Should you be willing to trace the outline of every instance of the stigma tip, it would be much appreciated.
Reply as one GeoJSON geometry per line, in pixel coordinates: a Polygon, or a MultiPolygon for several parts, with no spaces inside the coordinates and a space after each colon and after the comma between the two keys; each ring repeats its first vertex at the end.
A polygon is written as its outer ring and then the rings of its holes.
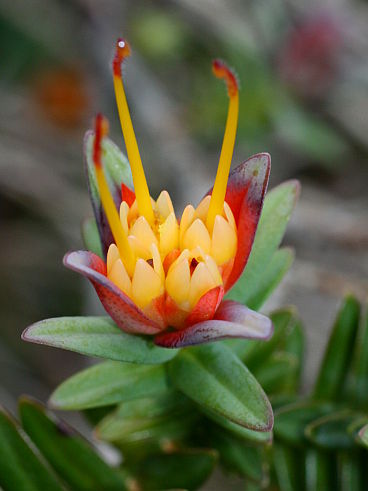
{"type": "Polygon", "coordinates": [[[113,61],[113,69],[114,75],[119,76],[121,76],[121,64],[124,60],[125,58],[129,57],[131,53],[131,49],[129,44],[126,40],[122,38],[118,38],[116,45],[115,55],[113,61]]]}
{"type": "Polygon", "coordinates": [[[224,79],[227,87],[229,97],[235,96],[238,92],[238,83],[237,78],[233,70],[229,68],[225,62],[219,59],[215,59],[212,63],[212,67],[214,75],[218,78],[224,79]]]}

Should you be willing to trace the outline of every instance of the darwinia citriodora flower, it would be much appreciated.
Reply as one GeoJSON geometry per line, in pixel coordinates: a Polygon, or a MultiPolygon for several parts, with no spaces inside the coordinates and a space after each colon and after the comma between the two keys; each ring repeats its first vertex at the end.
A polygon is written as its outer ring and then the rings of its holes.
{"type": "Polygon", "coordinates": [[[130,47],[125,40],[119,38],[113,63],[113,78],[118,110],[134,184],[134,191],[121,182],[121,203],[117,208],[106,177],[102,160],[102,142],[108,131],[108,122],[101,114],[96,116],[93,159],[99,195],[102,207],[95,215],[101,232],[107,223],[112,235],[101,233],[101,241],[107,253],[106,262],[92,252],[82,251],[68,253],[63,260],[65,265],[90,279],[105,309],[120,328],[131,333],[153,335],[156,344],[168,347],[177,347],[230,337],[239,337],[265,339],[271,335],[272,325],[268,318],[235,302],[223,299],[224,295],[237,281],[245,266],[250,253],[266,190],[270,168],[270,158],[268,154],[255,155],[242,164],[229,175],[237,127],[239,102],[238,85],[233,73],[220,59],[213,62],[213,74],[226,82],[229,104],[225,133],[214,187],[202,200],[196,208],[189,204],[178,219],[168,192],[163,190],[155,201],[150,195],[143,168],[124,90],[121,68],[122,63],[130,54],[130,47]]]}

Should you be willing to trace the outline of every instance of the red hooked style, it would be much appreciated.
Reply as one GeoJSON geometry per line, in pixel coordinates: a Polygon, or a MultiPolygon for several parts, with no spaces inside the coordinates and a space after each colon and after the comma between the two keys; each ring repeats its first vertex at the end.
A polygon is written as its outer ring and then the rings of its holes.
{"type": "Polygon", "coordinates": [[[214,75],[218,78],[224,79],[226,83],[229,97],[235,96],[238,92],[238,82],[235,73],[228,67],[224,61],[217,59],[215,59],[212,64],[213,71],[214,75]]]}

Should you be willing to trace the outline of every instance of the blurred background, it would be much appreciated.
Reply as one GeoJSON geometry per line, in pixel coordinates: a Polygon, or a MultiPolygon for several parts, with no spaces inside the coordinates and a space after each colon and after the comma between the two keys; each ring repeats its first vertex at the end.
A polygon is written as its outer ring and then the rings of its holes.
{"type": "Polygon", "coordinates": [[[102,311],[88,282],[62,266],[62,256],[67,250],[82,247],[79,231],[82,219],[91,214],[83,170],[82,141],[85,130],[91,126],[95,111],[101,111],[110,119],[112,139],[124,149],[115,104],[110,66],[116,37],[123,36],[130,40],[134,55],[124,67],[127,94],[151,193],[155,196],[164,188],[169,190],[179,211],[188,202],[196,203],[214,181],[222,140],[228,103],[223,85],[212,77],[211,60],[215,57],[224,58],[235,68],[241,82],[240,119],[233,165],[260,151],[270,152],[273,160],[271,187],[289,178],[299,178],[304,189],[284,242],[296,248],[296,263],[265,309],[295,303],[307,328],[308,348],[306,388],[314,375],[338,304],[343,293],[352,292],[364,301],[367,297],[368,247],[368,3],[363,0],[231,0],[124,1],[120,0],[0,0],[0,46],[1,68],[0,97],[0,227],[1,233],[0,276],[0,401],[12,410],[18,395],[26,392],[44,400],[58,383],[88,362],[85,357],[21,342],[20,335],[25,326],[46,317],[97,313],[102,311]]]}

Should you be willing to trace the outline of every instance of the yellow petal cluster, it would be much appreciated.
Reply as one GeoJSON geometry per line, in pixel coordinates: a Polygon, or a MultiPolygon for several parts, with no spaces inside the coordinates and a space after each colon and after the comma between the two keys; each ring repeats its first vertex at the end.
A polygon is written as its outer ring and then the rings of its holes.
{"type": "Polygon", "coordinates": [[[190,312],[204,294],[213,288],[222,284],[222,267],[235,257],[237,246],[237,233],[235,221],[230,208],[225,201],[222,215],[216,216],[212,232],[206,227],[206,220],[210,203],[210,196],[205,197],[196,209],[190,204],[184,209],[180,222],[178,222],[168,191],[163,191],[156,201],[151,201],[155,219],[152,225],[139,212],[136,200],[130,207],[124,200],[120,207],[120,222],[135,258],[135,264],[131,276],[127,271],[116,244],[110,244],[107,256],[107,276],[115,284],[142,309],[148,307],[154,299],[161,296],[165,291],[181,309],[190,312]],[[172,260],[167,261],[172,255],[172,260]]]}

